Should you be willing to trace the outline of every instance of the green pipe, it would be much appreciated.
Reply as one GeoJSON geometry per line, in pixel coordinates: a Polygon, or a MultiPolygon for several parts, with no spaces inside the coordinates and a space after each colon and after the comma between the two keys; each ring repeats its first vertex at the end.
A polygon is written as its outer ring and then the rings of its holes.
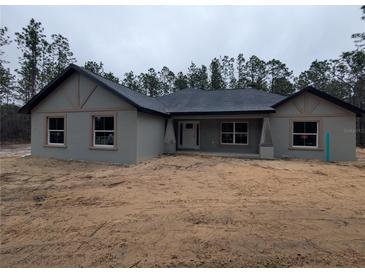
{"type": "Polygon", "coordinates": [[[326,161],[330,161],[330,134],[328,130],[326,133],[326,161]]]}

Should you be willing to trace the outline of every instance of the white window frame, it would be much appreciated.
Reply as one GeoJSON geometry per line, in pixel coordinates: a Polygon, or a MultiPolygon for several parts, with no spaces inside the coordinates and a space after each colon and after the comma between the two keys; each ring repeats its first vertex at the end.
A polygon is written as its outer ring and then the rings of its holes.
{"type": "Polygon", "coordinates": [[[100,148],[113,148],[116,146],[116,142],[115,137],[116,137],[115,132],[116,123],[115,122],[116,116],[114,115],[93,115],[92,118],[92,122],[93,130],[92,134],[93,134],[92,138],[93,142],[92,143],[93,147],[100,148]],[[95,127],[95,118],[97,118],[98,117],[113,117],[113,130],[96,130],[95,127]],[[104,132],[113,133],[113,145],[106,145],[96,144],[95,141],[96,132],[104,132]]]}
{"type": "Polygon", "coordinates": [[[48,116],[47,119],[47,145],[54,146],[65,146],[66,132],[65,130],[66,126],[66,121],[65,116],[48,116]],[[59,119],[62,118],[63,120],[63,130],[51,130],[49,126],[50,124],[50,119],[59,119]],[[50,140],[50,133],[52,132],[63,132],[63,143],[52,143],[50,140]]]}
{"type": "Polygon", "coordinates": [[[220,128],[220,144],[223,145],[248,145],[249,143],[249,125],[248,121],[221,121],[220,128]],[[235,129],[235,124],[238,123],[245,123],[247,126],[247,132],[236,132],[235,129]],[[247,142],[245,143],[236,143],[235,138],[236,140],[236,134],[246,134],[247,136],[247,142]],[[224,143],[222,140],[222,135],[224,134],[233,134],[233,143],[224,143]],[[222,129],[222,124],[224,124],[225,123],[229,123],[233,124],[233,132],[223,132],[222,129]]]}
{"type": "Polygon", "coordinates": [[[309,121],[294,120],[296,121],[292,121],[292,147],[295,148],[318,148],[319,134],[319,121],[313,121],[307,120],[309,121]],[[311,135],[311,136],[315,135],[316,137],[316,146],[302,145],[294,145],[294,136],[297,135],[311,135]],[[294,132],[294,123],[297,123],[295,122],[304,123],[316,123],[316,133],[302,133],[294,132]]]}

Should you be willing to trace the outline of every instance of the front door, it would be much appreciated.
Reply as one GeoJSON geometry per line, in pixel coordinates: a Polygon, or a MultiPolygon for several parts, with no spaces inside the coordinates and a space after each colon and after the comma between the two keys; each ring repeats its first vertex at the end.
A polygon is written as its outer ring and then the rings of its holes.
{"type": "Polygon", "coordinates": [[[199,132],[199,122],[197,121],[180,121],[179,124],[179,148],[184,149],[199,149],[199,137],[200,139],[199,132]]]}

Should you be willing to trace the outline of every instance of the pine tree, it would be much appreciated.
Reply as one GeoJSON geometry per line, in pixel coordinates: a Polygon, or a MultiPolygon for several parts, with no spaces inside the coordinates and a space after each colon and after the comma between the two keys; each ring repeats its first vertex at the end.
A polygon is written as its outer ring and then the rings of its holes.
{"type": "Polygon", "coordinates": [[[6,46],[11,44],[11,42],[10,38],[7,34],[8,29],[5,26],[4,28],[0,28],[0,104],[4,103],[9,104],[12,100],[14,96],[14,76],[10,73],[10,69],[9,68],[5,68],[5,64],[9,62],[5,60],[2,57],[4,53],[4,52],[3,48],[6,46]]]}
{"type": "Polygon", "coordinates": [[[179,72],[176,77],[175,79],[174,86],[174,90],[180,90],[184,89],[188,87],[189,81],[188,77],[181,72],[179,72]]]}
{"type": "Polygon", "coordinates": [[[204,89],[208,89],[209,87],[209,83],[208,76],[207,67],[203,65],[200,68],[196,66],[194,62],[193,61],[188,69],[188,71],[187,78],[188,76],[189,87],[194,88],[204,89]]]}
{"type": "Polygon", "coordinates": [[[131,71],[129,72],[124,74],[124,77],[122,81],[122,84],[127,87],[135,91],[142,92],[142,88],[140,83],[138,77],[134,75],[133,71],[131,71]]]}
{"type": "Polygon", "coordinates": [[[67,38],[59,34],[52,34],[51,36],[52,42],[44,44],[45,52],[42,59],[42,68],[40,77],[43,86],[47,84],[52,80],[59,74],[69,65],[76,62],[76,60],[73,56],[73,54],[70,48],[69,43],[67,38]]]}
{"type": "Polygon", "coordinates": [[[76,61],[70,49],[68,39],[59,34],[55,34],[51,35],[51,42],[48,42],[45,35],[43,34],[44,30],[40,22],[37,22],[33,19],[31,19],[27,27],[23,28],[22,32],[15,33],[18,48],[22,51],[22,55],[20,59],[20,69],[17,70],[18,76],[18,90],[19,98],[26,102],[33,96],[43,87],[56,77],[59,73],[71,63],[76,61]]]}
{"type": "Polygon", "coordinates": [[[198,88],[199,86],[200,74],[199,70],[193,61],[191,64],[188,69],[188,75],[187,73],[189,87],[194,88],[198,88]]]}
{"type": "Polygon", "coordinates": [[[116,76],[111,72],[105,72],[104,69],[104,64],[101,62],[98,63],[94,61],[87,61],[86,63],[85,61],[84,67],[85,69],[90,71],[91,72],[99,75],[105,78],[114,82],[119,83],[119,78],[116,76]]]}
{"type": "Polygon", "coordinates": [[[8,45],[12,43],[11,42],[10,38],[7,34],[8,30],[7,27],[2,27],[4,28],[0,28],[0,64],[5,63],[7,63],[8,62],[2,59],[2,55],[5,53],[3,49],[3,47],[8,45]]]}
{"type": "Polygon", "coordinates": [[[142,93],[152,97],[156,97],[156,96],[160,95],[160,84],[157,73],[156,72],[153,68],[150,68],[147,73],[141,73],[139,76],[139,78],[142,84],[142,93]]]}
{"type": "Polygon", "coordinates": [[[209,87],[208,71],[206,66],[204,65],[202,65],[198,70],[198,85],[197,87],[204,90],[208,89],[209,87]]]}
{"type": "Polygon", "coordinates": [[[349,52],[343,52],[340,57],[340,58],[336,60],[332,60],[333,68],[333,78],[340,84],[344,84],[343,89],[345,93],[334,94],[339,97],[348,101],[360,107],[361,108],[365,108],[365,86],[362,84],[365,80],[365,51],[351,51],[349,52]]]}
{"type": "Polygon", "coordinates": [[[331,69],[331,62],[327,60],[320,61],[316,60],[311,63],[311,64],[309,69],[301,73],[296,79],[296,88],[299,90],[307,86],[311,85],[321,90],[328,90],[329,85],[331,81],[331,69]]]}
{"type": "Polygon", "coordinates": [[[279,60],[273,59],[266,63],[268,79],[268,90],[273,93],[276,93],[284,95],[289,95],[294,92],[294,85],[291,81],[293,77],[293,72],[289,70],[287,66],[279,60]]]}
{"type": "Polygon", "coordinates": [[[242,53],[238,55],[236,62],[238,79],[237,78],[236,88],[243,88],[247,87],[247,80],[245,74],[245,59],[242,53]]]}
{"type": "Polygon", "coordinates": [[[119,83],[119,78],[115,76],[112,72],[107,72],[109,73],[105,73],[104,72],[103,77],[116,83],[119,83]]]}
{"type": "Polygon", "coordinates": [[[47,85],[55,76],[55,74],[53,66],[52,54],[51,49],[51,45],[45,40],[43,40],[42,43],[43,52],[39,63],[39,70],[38,81],[39,89],[40,89],[47,85]]]}
{"type": "Polygon", "coordinates": [[[266,63],[255,55],[254,55],[249,58],[249,60],[245,63],[244,68],[243,76],[247,81],[247,85],[250,86],[254,87],[261,90],[267,90],[266,75],[267,77],[266,68],[266,63]]]}
{"type": "Polygon", "coordinates": [[[69,45],[69,42],[67,38],[59,34],[54,34],[51,36],[52,40],[51,46],[52,50],[52,54],[54,57],[54,64],[55,70],[57,74],[59,73],[70,64],[76,62],[76,58],[74,57],[69,45]]]}
{"type": "Polygon", "coordinates": [[[104,70],[103,63],[101,62],[98,63],[94,61],[87,61],[86,63],[85,61],[84,67],[86,70],[90,70],[89,71],[102,76],[104,74],[104,70]]]}
{"type": "Polygon", "coordinates": [[[21,50],[22,56],[19,58],[20,68],[17,72],[18,74],[18,92],[19,98],[25,102],[29,101],[31,97],[35,95],[39,91],[40,85],[39,77],[41,69],[40,67],[43,56],[46,54],[45,50],[45,46],[47,43],[45,39],[45,35],[43,33],[44,30],[40,22],[37,22],[32,18],[29,23],[26,27],[22,29],[22,32],[15,32],[17,47],[21,50]]]}
{"type": "Polygon", "coordinates": [[[168,67],[164,66],[158,74],[158,76],[160,84],[160,90],[159,94],[162,95],[164,95],[172,93],[174,90],[175,75],[168,67]]]}
{"type": "Polygon", "coordinates": [[[235,76],[234,65],[235,61],[234,58],[230,58],[229,56],[225,56],[222,58],[221,59],[222,75],[224,83],[225,83],[225,87],[230,88],[235,88],[237,83],[236,77],[235,76]]]}
{"type": "Polygon", "coordinates": [[[214,90],[219,89],[221,89],[225,88],[225,84],[223,80],[222,74],[222,70],[221,65],[218,59],[216,58],[215,58],[211,61],[210,68],[211,77],[210,80],[210,88],[214,90]]]}
{"type": "Polygon", "coordinates": [[[10,73],[10,69],[9,68],[5,68],[1,63],[0,65],[0,104],[4,103],[8,104],[12,102],[15,94],[14,93],[14,81],[15,77],[10,73]]]}

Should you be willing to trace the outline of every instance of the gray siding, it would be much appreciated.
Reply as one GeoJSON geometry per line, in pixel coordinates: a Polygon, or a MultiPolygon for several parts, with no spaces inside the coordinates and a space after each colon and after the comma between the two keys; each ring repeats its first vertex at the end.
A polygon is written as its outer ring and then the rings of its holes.
{"type": "MultiPolygon", "coordinates": [[[[220,118],[210,119],[193,119],[187,119],[201,122],[200,123],[200,151],[214,152],[235,153],[259,153],[259,145],[261,133],[262,125],[262,118],[257,118],[247,119],[246,116],[237,116],[233,119],[224,119],[220,118]],[[248,145],[228,145],[220,143],[220,124],[224,121],[247,121],[249,125],[248,133],[249,137],[248,145]]],[[[178,140],[178,135],[177,137],[178,129],[176,120],[175,125],[176,140],[178,140]]],[[[184,119],[180,119],[181,121],[184,119]]]]}
{"type": "Polygon", "coordinates": [[[306,93],[284,104],[278,108],[276,113],[270,115],[270,122],[273,140],[275,157],[312,158],[326,160],[325,139],[326,132],[329,132],[331,137],[330,150],[331,160],[336,161],[356,160],[356,137],[355,133],[356,125],[356,115],[312,94],[306,93]],[[291,137],[291,124],[293,120],[318,120],[320,124],[319,149],[294,149],[290,147],[291,137]]]}
{"type": "Polygon", "coordinates": [[[137,115],[137,110],[132,106],[110,92],[100,87],[96,86],[94,82],[84,77],[77,73],[74,73],[36,107],[32,111],[31,140],[32,156],[52,157],[64,159],[103,161],[118,163],[129,164],[137,162],[137,126],[138,122],[137,115]],[[103,114],[114,114],[116,118],[116,150],[101,150],[92,148],[92,115],[101,115],[103,114]],[[46,117],[59,114],[66,115],[66,147],[51,147],[47,146],[46,123],[46,117]]]}
{"type": "Polygon", "coordinates": [[[165,123],[165,119],[159,116],[142,113],[138,112],[137,140],[137,160],[138,162],[158,156],[164,152],[164,143],[165,123]]]}

